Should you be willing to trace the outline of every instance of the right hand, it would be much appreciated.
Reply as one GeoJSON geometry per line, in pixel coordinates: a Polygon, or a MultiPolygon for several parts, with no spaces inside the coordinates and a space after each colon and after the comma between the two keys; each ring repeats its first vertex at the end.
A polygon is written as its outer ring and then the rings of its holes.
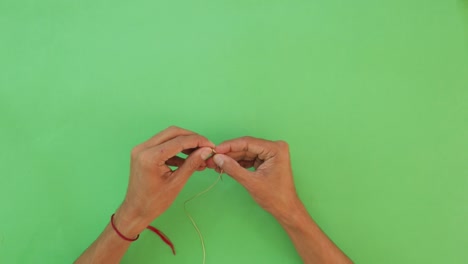
{"type": "Polygon", "coordinates": [[[287,143],[283,141],[271,141],[250,137],[243,137],[223,142],[215,148],[216,154],[206,162],[209,168],[214,168],[218,171],[223,171],[232,177],[245,187],[257,203],[267,211],[280,220],[284,220],[289,217],[294,209],[302,208],[302,204],[297,195],[293,179],[289,153],[289,148],[287,143]],[[250,171],[246,168],[254,167],[255,171],[250,171]]]}

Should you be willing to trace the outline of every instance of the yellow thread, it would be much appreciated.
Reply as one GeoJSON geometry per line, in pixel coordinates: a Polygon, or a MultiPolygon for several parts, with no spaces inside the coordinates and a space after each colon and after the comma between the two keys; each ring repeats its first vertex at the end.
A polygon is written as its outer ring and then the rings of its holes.
{"type": "Polygon", "coordinates": [[[208,187],[208,188],[192,197],[184,202],[184,209],[185,213],[190,220],[192,224],[197,232],[202,246],[203,256],[203,262],[201,263],[205,264],[206,260],[206,251],[204,241],[202,234],[199,229],[194,220],[188,211],[186,207],[187,203],[196,198],[206,193],[212,189],[218,182],[222,177],[223,171],[224,170],[221,170],[219,175],[215,182],[208,187]]]}

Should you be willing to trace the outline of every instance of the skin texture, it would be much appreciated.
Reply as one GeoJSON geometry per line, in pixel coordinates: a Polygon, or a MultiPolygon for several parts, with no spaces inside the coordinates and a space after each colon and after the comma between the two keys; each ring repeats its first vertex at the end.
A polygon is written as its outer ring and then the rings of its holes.
{"type": "MultiPolygon", "coordinates": [[[[135,238],[156,218],[169,208],[191,175],[196,171],[208,168],[227,173],[245,187],[257,203],[276,218],[290,237],[304,263],[352,263],[350,259],[324,234],[309,215],[297,195],[292,174],[288,144],[283,141],[271,141],[249,137],[245,137],[226,141],[217,146],[207,139],[191,131],[176,127],[169,127],[133,149],[131,155],[131,170],[127,193],[122,204],[115,213],[114,222],[118,230],[128,238],[135,238]],[[188,154],[187,160],[176,156],[181,152],[188,154]],[[176,170],[172,171],[169,166],[177,166],[176,170]],[[212,156],[213,148],[217,154],[212,156]],[[253,167],[254,171],[246,170],[253,167]]],[[[119,263],[131,243],[120,238],[109,223],[93,244],[77,259],[75,263],[119,263]]]]}

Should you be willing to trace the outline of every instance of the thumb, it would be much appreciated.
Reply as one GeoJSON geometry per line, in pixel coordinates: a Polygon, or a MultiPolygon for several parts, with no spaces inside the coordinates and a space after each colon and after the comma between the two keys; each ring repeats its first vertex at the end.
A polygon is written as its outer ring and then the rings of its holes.
{"type": "Polygon", "coordinates": [[[219,168],[220,168],[229,175],[235,179],[239,182],[244,182],[247,176],[248,172],[245,168],[241,167],[237,161],[226,155],[220,154],[216,154],[213,158],[214,161],[219,168]]]}
{"type": "Polygon", "coordinates": [[[182,165],[177,170],[178,177],[182,178],[187,179],[204,164],[205,160],[207,160],[211,155],[213,150],[212,149],[208,147],[204,147],[197,150],[189,155],[182,165]]]}

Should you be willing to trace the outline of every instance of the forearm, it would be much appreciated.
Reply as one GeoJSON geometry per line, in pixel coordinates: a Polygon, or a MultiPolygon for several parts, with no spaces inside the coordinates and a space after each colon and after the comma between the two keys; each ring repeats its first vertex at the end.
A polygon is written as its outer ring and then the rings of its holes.
{"type": "MultiPolygon", "coordinates": [[[[110,223],[105,228],[105,229],[89,248],[75,261],[76,264],[85,263],[119,263],[121,259],[130,246],[131,242],[125,240],[118,235],[110,223]]],[[[114,217],[114,223],[117,229],[128,238],[134,238],[146,228],[147,224],[141,220],[123,206],[118,209],[114,217]]]]}
{"type": "Polygon", "coordinates": [[[304,263],[308,264],[313,263],[353,263],[323,232],[309,215],[307,211],[301,202],[297,201],[287,212],[281,212],[274,215],[285,230],[289,236],[302,259],[304,263]]]}

